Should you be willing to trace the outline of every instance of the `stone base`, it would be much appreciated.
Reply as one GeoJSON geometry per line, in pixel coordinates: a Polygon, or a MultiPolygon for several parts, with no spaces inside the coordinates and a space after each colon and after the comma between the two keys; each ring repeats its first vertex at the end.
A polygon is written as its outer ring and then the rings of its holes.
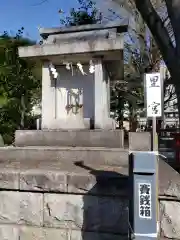
{"type": "Polygon", "coordinates": [[[151,133],[149,132],[130,132],[129,135],[129,150],[132,151],[151,151],[151,133]]]}
{"type": "Polygon", "coordinates": [[[104,118],[100,121],[101,122],[95,121],[95,128],[98,129],[111,130],[115,130],[116,128],[116,121],[114,119],[110,118],[104,118]]]}
{"type": "Polygon", "coordinates": [[[123,149],[104,148],[76,147],[50,147],[36,146],[32,147],[0,147],[0,162],[19,161],[27,162],[42,161],[46,163],[48,162],[52,163],[53,161],[58,162],[63,164],[65,163],[70,164],[74,163],[78,161],[94,165],[94,164],[114,166],[123,166],[128,167],[128,151],[123,149]]]}
{"type": "Polygon", "coordinates": [[[58,130],[62,129],[66,130],[70,129],[74,130],[75,129],[90,129],[90,119],[88,118],[84,118],[84,119],[80,117],[68,117],[70,118],[62,119],[56,119],[52,120],[48,123],[43,123],[43,120],[42,123],[42,129],[47,130],[58,130]]]}
{"type": "Polygon", "coordinates": [[[71,146],[78,147],[102,147],[119,148],[123,148],[124,146],[124,131],[122,130],[86,130],[59,130],[55,131],[35,130],[18,130],[15,134],[15,145],[18,146],[64,146],[73,147],[71,146]]]}

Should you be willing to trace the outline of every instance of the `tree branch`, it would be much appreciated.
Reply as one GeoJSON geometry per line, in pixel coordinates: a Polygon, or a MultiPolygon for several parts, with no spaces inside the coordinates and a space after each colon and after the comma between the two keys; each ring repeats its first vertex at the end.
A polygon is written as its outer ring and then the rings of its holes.
{"type": "Polygon", "coordinates": [[[166,28],[165,27],[160,17],[154,8],[150,0],[134,0],[137,8],[141,14],[142,17],[146,23],[152,33],[157,44],[160,50],[164,60],[171,74],[172,71],[173,73],[174,66],[173,62],[177,60],[176,59],[175,49],[171,41],[171,39],[166,28]]]}
{"type": "Polygon", "coordinates": [[[31,5],[33,6],[37,6],[41,5],[49,0],[43,0],[38,3],[31,5]]]}

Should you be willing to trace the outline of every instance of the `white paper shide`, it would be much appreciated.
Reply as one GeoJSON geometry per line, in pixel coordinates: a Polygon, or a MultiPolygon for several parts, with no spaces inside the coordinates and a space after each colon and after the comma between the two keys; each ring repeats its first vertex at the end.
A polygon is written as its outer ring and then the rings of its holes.
{"type": "Polygon", "coordinates": [[[147,108],[147,117],[161,117],[162,115],[162,88],[161,84],[160,73],[151,73],[145,75],[146,96],[147,108]]]}

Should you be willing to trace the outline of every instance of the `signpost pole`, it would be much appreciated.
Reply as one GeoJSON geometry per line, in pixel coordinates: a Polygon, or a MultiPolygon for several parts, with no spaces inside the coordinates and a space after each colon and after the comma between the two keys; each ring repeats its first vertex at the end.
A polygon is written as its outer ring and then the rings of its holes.
{"type": "Polygon", "coordinates": [[[156,121],[156,117],[153,117],[152,120],[152,147],[153,151],[158,151],[158,147],[157,144],[158,146],[157,141],[157,132],[156,125],[157,127],[156,121]]]}

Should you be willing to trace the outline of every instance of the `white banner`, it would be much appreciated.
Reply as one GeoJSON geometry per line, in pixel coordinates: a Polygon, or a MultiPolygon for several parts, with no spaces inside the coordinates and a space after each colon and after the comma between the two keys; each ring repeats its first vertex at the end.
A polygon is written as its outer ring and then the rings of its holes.
{"type": "Polygon", "coordinates": [[[162,111],[163,107],[162,100],[163,99],[162,94],[162,84],[160,76],[160,73],[151,73],[145,75],[145,81],[146,101],[147,113],[147,117],[162,117],[162,111]]]}

